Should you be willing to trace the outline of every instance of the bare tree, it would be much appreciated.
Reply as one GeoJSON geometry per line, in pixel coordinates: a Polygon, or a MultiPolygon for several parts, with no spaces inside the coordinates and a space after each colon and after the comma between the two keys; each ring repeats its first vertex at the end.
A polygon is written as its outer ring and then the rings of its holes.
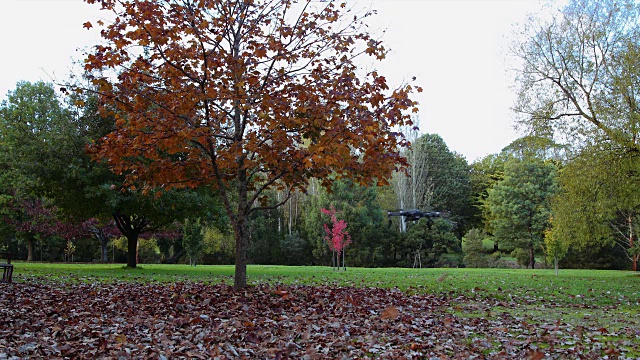
{"type": "Polygon", "coordinates": [[[570,138],[574,143],[581,144],[594,141],[611,141],[627,149],[639,149],[640,118],[638,90],[640,86],[640,74],[636,69],[640,66],[639,7],[635,2],[628,0],[604,0],[600,1],[582,0],[571,0],[566,7],[549,18],[532,18],[525,24],[522,34],[512,47],[511,51],[523,64],[517,75],[518,92],[519,98],[514,108],[520,115],[519,124],[535,133],[548,133],[552,131],[570,138]]]}
{"type": "MultiPolygon", "coordinates": [[[[422,208],[430,206],[430,200],[433,189],[433,182],[425,181],[429,176],[429,163],[427,160],[427,153],[421,147],[418,141],[420,134],[416,128],[406,127],[403,130],[407,139],[411,142],[412,148],[406,151],[405,155],[409,163],[407,173],[401,172],[394,173],[393,182],[397,198],[397,206],[403,210],[407,207],[414,208],[422,208]]],[[[406,231],[406,224],[403,218],[400,216],[400,231],[406,231]]],[[[419,124],[419,119],[415,119],[414,122],[419,124]]]]}

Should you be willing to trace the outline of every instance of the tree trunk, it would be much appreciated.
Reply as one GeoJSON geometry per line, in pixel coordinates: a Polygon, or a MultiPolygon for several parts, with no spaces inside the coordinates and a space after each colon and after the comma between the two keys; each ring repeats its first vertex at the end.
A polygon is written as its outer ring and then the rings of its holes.
{"type": "Polygon", "coordinates": [[[137,256],[138,238],[138,234],[134,232],[126,235],[128,247],[127,248],[128,252],[127,253],[127,267],[132,268],[137,268],[137,256]]]}
{"type": "MultiPolygon", "coordinates": [[[[633,224],[633,218],[630,213],[628,216],[629,238],[628,240],[629,244],[629,249],[634,249],[635,245],[634,241],[633,224]]],[[[638,254],[634,254],[632,257],[632,269],[634,272],[637,271],[638,254]]]]}
{"type": "Polygon", "coordinates": [[[138,239],[140,234],[143,233],[148,224],[146,217],[130,216],[120,213],[114,213],[113,216],[117,227],[120,231],[127,239],[127,267],[136,268],[137,262],[137,257],[138,239]]]}
{"type": "Polygon", "coordinates": [[[248,221],[246,215],[242,214],[238,214],[237,221],[235,228],[236,251],[235,264],[235,268],[234,287],[236,290],[245,288],[247,285],[247,254],[249,233],[247,223],[248,221]]]}
{"type": "MultiPolygon", "coordinates": [[[[250,233],[248,223],[249,219],[248,202],[248,186],[246,170],[241,170],[238,175],[238,199],[236,222],[234,228],[236,243],[235,273],[234,280],[234,288],[237,290],[247,287],[247,255],[250,233]]],[[[243,161],[239,160],[240,165],[244,164],[243,161]]]]}
{"type": "Polygon", "coordinates": [[[100,241],[101,255],[101,259],[100,261],[104,263],[108,263],[109,262],[108,257],[108,238],[98,240],[100,241]]]}
{"type": "Polygon", "coordinates": [[[30,239],[27,239],[27,248],[28,252],[27,261],[33,261],[33,257],[34,241],[32,238],[28,238],[30,239]]]}
{"type": "Polygon", "coordinates": [[[332,270],[335,271],[336,267],[336,254],[335,250],[332,250],[332,270]]]}
{"type": "Polygon", "coordinates": [[[345,258],[345,250],[342,250],[342,259],[343,271],[346,271],[345,258]]]}
{"type": "Polygon", "coordinates": [[[529,225],[528,230],[530,237],[530,241],[528,245],[529,249],[530,262],[530,266],[532,270],[535,268],[535,260],[534,241],[533,232],[531,226],[530,227],[529,225]]]}
{"type": "Polygon", "coordinates": [[[535,255],[533,245],[531,242],[529,245],[530,266],[532,270],[533,269],[535,268],[535,255]]]}
{"type": "Polygon", "coordinates": [[[108,247],[109,237],[104,233],[103,229],[94,228],[94,233],[99,242],[101,251],[101,262],[105,263],[109,262],[108,257],[108,247]]]}

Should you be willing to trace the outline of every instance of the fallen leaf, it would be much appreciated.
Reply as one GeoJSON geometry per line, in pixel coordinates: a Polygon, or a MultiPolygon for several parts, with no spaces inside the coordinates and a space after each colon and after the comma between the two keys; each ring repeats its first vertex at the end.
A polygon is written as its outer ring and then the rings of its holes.
{"type": "Polygon", "coordinates": [[[610,347],[604,350],[604,351],[606,355],[612,356],[616,356],[620,355],[620,352],[614,348],[612,347],[610,347]]]}
{"type": "Polygon", "coordinates": [[[287,299],[289,296],[289,292],[284,290],[276,290],[275,289],[274,294],[277,295],[281,296],[282,299],[287,299]]]}
{"type": "Polygon", "coordinates": [[[540,360],[544,358],[545,356],[545,354],[541,352],[534,350],[527,355],[527,360],[540,360]]]}
{"type": "Polygon", "coordinates": [[[386,320],[394,319],[401,315],[395,306],[390,306],[386,308],[385,308],[382,313],[381,315],[381,319],[386,320]]]}

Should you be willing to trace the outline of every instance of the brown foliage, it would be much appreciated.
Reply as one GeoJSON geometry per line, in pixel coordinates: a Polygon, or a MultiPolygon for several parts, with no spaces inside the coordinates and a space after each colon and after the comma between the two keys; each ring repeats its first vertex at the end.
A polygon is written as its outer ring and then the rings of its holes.
{"type": "MultiPolygon", "coordinates": [[[[117,129],[90,148],[96,159],[106,159],[116,173],[127,175],[128,186],[148,191],[159,188],[213,186],[220,191],[236,235],[237,269],[241,269],[248,238],[245,220],[250,212],[265,205],[264,189],[304,190],[310,177],[320,178],[327,187],[335,178],[348,177],[366,186],[376,181],[385,184],[392,171],[407,164],[398,151],[409,144],[396,128],[412,124],[410,114],[417,111],[417,103],[408,98],[415,88],[406,84],[392,91],[383,75],[374,70],[362,71],[354,61],[360,54],[383,60],[387,49],[367,32],[363,20],[372,13],[352,14],[345,4],[334,1],[246,0],[171,1],[165,0],[133,1],[87,0],[114,12],[117,16],[112,24],[104,25],[101,33],[106,43],[95,47],[86,59],[85,68],[91,74],[93,83],[103,102],[102,112],[116,117],[117,129]],[[106,76],[115,70],[118,76],[106,76]]],[[[245,286],[241,278],[237,286],[245,286]]]]}
{"type": "MultiPolygon", "coordinates": [[[[258,359],[272,358],[317,359],[363,358],[398,359],[450,358],[455,359],[484,359],[599,358],[623,354],[625,334],[620,332],[620,341],[602,341],[607,330],[586,327],[579,333],[574,326],[563,322],[531,324],[524,318],[510,315],[508,311],[486,318],[451,315],[452,310],[475,312],[499,307],[515,310],[518,304],[487,300],[479,301],[461,297],[450,298],[440,295],[408,295],[397,290],[298,286],[281,286],[274,288],[262,285],[237,291],[226,285],[208,285],[193,283],[158,284],[79,282],[71,284],[32,279],[11,284],[0,283],[0,357],[41,358],[179,358],[258,359]]],[[[630,328],[626,338],[634,339],[637,333],[630,328]]]]}
{"type": "Polygon", "coordinates": [[[145,179],[147,186],[192,186],[237,180],[239,171],[246,171],[251,191],[278,180],[284,185],[302,188],[311,176],[330,182],[332,173],[352,177],[367,185],[374,179],[383,179],[404,162],[398,153],[398,147],[407,145],[402,135],[393,131],[394,126],[411,124],[409,113],[417,104],[408,98],[413,89],[409,85],[390,91],[384,76],[374,71],[363,73],[352,60],[362,52],[383,59],[386,49],[362,30],[360,18],[345,24],[343,10],[332,1],[322,3],[322,8],[312,9],[312,4],[302,4],[293,24],[289,18],[297,8],[287,1],[179,1],[124,1],[121,8],[112,1],[102,1],[103,6],[115,9],[118,15],[115,22],[101,31],[107,45],[97,46],[86,60],[86,70],[95,73],[116,68],[117,78],[95,76],[93,80],[106,104],[112,101],[117,106],[102,109],[116,112],[118,129],[94,147],[96,157],[107,158],[116,171],[127,173],[131,185],[145,179]]]}

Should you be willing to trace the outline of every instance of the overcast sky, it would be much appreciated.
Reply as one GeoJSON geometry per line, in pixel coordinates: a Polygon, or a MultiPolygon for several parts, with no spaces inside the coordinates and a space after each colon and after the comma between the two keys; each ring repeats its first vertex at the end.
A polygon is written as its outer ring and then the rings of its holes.
{"type": "MultiPolygon", "coordinates": [[[[536,0],[348,0],[363,6],[371,6],[379,12],[370,22],[372,29],[387,30],[381,39],[392,50],[384,63],[376,66],[391,83],[397,85],[416,76],[416,84],[424,88],[424,92],[416,97],[420,104],[421,132],[438,133],[451,149],[465,156],[469,162],[492,153],[498,152],[518,136],[512,127],[513,116],[509,108],[513,105],[512,80],[507,71],[506,52],[513,23],[524,21],[526,14],[541,8],[536,0]]],[[[81,26],[85,21],[94,21],[101,16],[96,6],[85,5],[81,0],[0,0],[0,41],[3,51],[0,57],[0,98],[4,99],[8,91],[14,89],[17,81],[62,80],[69,74],[72,61],[80,59],[82,52],[77,49],[94,44],[98,39],[97,31],[88,31],[81,26]]]]}

